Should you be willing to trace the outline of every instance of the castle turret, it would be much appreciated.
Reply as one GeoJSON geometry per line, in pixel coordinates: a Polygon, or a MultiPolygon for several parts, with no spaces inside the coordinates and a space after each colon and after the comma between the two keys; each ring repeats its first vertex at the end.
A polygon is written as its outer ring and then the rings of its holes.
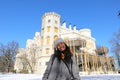
{"type": "Polygon", "coordinates": [[[53,42],[59,37],[59,33],[60,21],[61,16],[58,14],[54,12],[47,12],[49,13],[45,13],[42,17],[42,25],[41,38],[41,42],[43,47],[42,52],[42,53],[46,55],[47,54],[52,54],[53,52],[53,48],[52,50],[53,46],[53,42]]]}
{"type": "Polygon", "coordinates": [[[76,31],[76,25],[74,25],[74,31],[76,31]]]}
{"type": "Polygon", "coordinates": [[[38,70],[41,70],[37,72],[42,72],[39,74],[43,74],[44,70],[45,72],[47,61],[48,63],[51,54],[53,54],[54,50],[54,45],[53,45],[55,40],[59,37],[59,32],[60,22],[61,16],[58,14],[54,12],[47,12],[49,13],[45,13],[42,17],[42,21],[41,34],[41,47],[42,45],[41,52],[40,57],[41,57],[38,61],[38,70]]]}
{"type": "Polygon", "coordinates": [[[72,30],[71,22],[69,25],[69,29],[72,30]]]}
{"type": "Polygon", "coordinates": [[[66,28],[66,22],[64,21],[62,25],[63,28],[66,28]]]}

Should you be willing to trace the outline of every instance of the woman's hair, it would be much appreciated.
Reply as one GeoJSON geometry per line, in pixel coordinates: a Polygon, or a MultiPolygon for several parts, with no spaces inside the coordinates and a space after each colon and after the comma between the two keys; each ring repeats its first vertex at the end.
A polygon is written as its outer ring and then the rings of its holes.
{"type": "Polygon", "coordinates": [[[63,51],[59,51],[58,49],[54,49],[55,54],[54,52],[54,55],[59,59],[57,60],[61,61],[61,54],[63,53],[65,56],[64,60],[69,63],[71,60],[71,58],[73,55],[71,52],[69,47],[64,43],[66,47],[67,48],[63,51]]]}

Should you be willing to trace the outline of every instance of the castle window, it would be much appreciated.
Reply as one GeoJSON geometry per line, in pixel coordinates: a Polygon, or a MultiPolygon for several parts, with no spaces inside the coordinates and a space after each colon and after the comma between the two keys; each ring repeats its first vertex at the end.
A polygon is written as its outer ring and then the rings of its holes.
{"type": "Polygon", "coordinates": [[[49,48],[46,48],[46,54],[49,54],[49,48]]]}
{"type": "Polygon", "coordinates": [[[58,39],[58,36],[56,34],[54,37],[54,41],[58,39]]]}
{"type": "Polygon", "coordinates": [[[50,32],[50,26],[47,27],[47,32],[50,32]]]}
{"type": "Polygon", "coordinates": [[[58,23],[55,19],[55,24],[57,24],[58,23]]]}
{"type": "Polygon", "coordinates": [[[46,62],[46,65],[50,64],[48,63],[50,62],[46,62]]]}
{"type": "Polygon", "coordinates": [[[48,40],[46,42],[48,43],[46,44],[50,44],[50,37],[48,35],[46,40],[48,40]]]}
{"type": "Polygon", "coordinates": [[[54,32],[58,33],[58,28],[56,27],[54,27],[54,32]]]}
{"type": "Polygon", "coordinates": [[[49,23],[52,21],[49,19],[48,22],[49,23]]]}
{"type": "Polygon", "coordinates": [[[43,37],[41,37],[41,46],[43,43],[43,37]]]}
{"type": "Polygon", "coordinates": [[[44,28],[42,28],[42,33],[44,33],[44,28]]]}
{"type": "Polygon", "coordinates": [[[39,64],[40,67],[42,65],[40,61],[39,64]]]}
{"type": "Polygon", "coordinates": [[[86,47],[86,41],[83,42],[83,47],[86,47]]]}

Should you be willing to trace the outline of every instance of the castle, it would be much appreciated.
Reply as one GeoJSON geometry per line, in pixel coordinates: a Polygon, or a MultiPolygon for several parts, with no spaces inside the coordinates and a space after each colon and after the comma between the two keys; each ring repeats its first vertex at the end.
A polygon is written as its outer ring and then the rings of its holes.
{"type": "Polygon", "coordinates": [[[45,70],[50,57],[54,52],[54,42],[57,38],[61,37],[62,38],[66,41],[67,45],[69,46],[73,53],[76,58],[77,66],[78,64],[80,74],[97,74],[112,73],[116,73],[116,69],[114,61],[114,58],[108,56],[108,50],[106,47],[102,47],[98,49],[96,49],[95,38],[94,39],[91,35],[91,30],[89,29],[83,29],[77,30],[75,25],[72,27],[71,23],[67,28],[66,23],[67,22],[63,22],[61,25],[61,16],[58,14],[54,12],[47,12],[49,13],[45,13],[42,17],[42,21],[41,32],[36,32],[34,38],[32,39],[28,39],[26,43],[26,48],[19,48],[18,52],[16,56],[16,60],[15,62],[14,69],[18,72],[20,72],[22,70],[28,70],[29,73],[36,73],[43,74],[45,70]]]}

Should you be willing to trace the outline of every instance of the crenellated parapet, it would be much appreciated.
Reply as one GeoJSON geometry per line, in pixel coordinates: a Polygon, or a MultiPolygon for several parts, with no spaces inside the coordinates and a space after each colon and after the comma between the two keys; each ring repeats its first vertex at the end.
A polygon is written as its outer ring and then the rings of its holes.
{"type": "Polygon", "coordinates": [[[60,18],[62,17],[58,14],[54,12],[49,12],[45,13],[42,17],[42,19],[48,16],[54,16],[58,18],[60,18]]]}
{"type": "Polygon", "coordinates": [[[62,28],[66,29],[64,28],[71,30],[76,31],[77,31],[76,26],[75,24],[72,28],[71,22],[68,27],[69,28],[67,28],[66,23],[65,21],[64,21],[61,26],[61,28],[62,28]]]}
{"type": "Polygon", "coordinates": [[[71,24],[71,22],[67,28],[66,23],[65,21],[64,21],[61,26],[61,27],[64,31],[63,32],[67,31],[65,32],[70,32],[70,31],[75,33],[81,35],[88,37],[92,38],[91,37],[91,30],[87,28],[82,29],[78,30],[75,28],[77,28],[76,25],[72,26],[71,24]]]}

